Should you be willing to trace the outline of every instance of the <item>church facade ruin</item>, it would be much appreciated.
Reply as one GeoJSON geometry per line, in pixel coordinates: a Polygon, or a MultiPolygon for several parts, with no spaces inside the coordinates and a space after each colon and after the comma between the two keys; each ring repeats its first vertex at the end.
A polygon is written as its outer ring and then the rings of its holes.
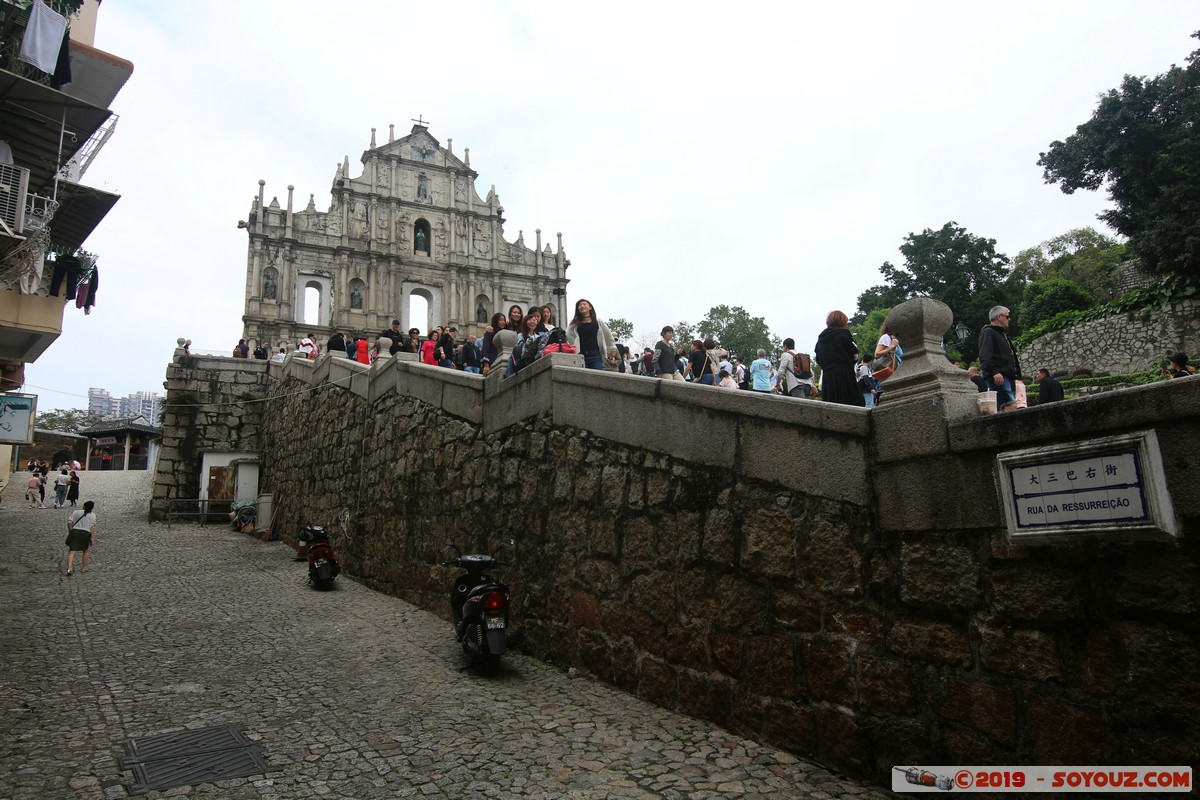
{"type": "Polygon", "coordinates": [[[377,147],[373,128],[369,148],[361,155],[362,173],[352,178],[347,156],[334,172],[329,211],[317,211],[312,194],[305,209],[293,211],[293,186],[288,186],[286,208],[275,198],[265,204],[265,181],[261,180],[247,219],[238,223],[249,235],[243,336],[250,342],[293,343],[311,333],[323,342],[334,330],[373,336],[399,318],[403,331],[415,326],[424,334],[436,324],[454,324],[463,332],[481,333],[494,311],[506,311],[510,305],[554,305],[557,319],[564,319],[568,261],[559,232],[553,249],[537,229],[533,248],[526,245],[522,231],[514,243],[504,240],[504,210],[494,186],[483,199],[474,189],[478,173],[471,168],[468,148],[461,159],[453,153],[451,139],[444,148],[419,120],[408,135],[396,140],[389,125],[389,142],[377,147]],[[423,298],[426,313],[414,320],[413,298],[423,298]]]}

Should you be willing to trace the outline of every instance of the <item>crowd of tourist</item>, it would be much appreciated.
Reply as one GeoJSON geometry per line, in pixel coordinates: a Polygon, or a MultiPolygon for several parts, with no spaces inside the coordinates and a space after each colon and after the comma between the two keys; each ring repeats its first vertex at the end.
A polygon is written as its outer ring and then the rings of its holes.
{"type": "MultiPolygon", "coordinates": [[[[903,346],[886,321],[873,349],[860,348],[851,334],[847,315],[838,309],[829,313],[811,354],[798,350],[793,338],[784,339],[778,360],[773,363],[764,349],[758,349],[748,364],[743,355],[731,353],[712,338],[676,344],[674,328],[665,325],[660,340],[639,355],[617,340],[588,299],[579,299],[565,327],[555,323],[553,305],[521,307],[518,303],[493,314],[481,337],[471,333],[462,338],[456,325],[437,326],[423,333],[418,327],[401,332],[398,318],[376,336],[346,334],[336,330],[323,347],[311,333],[292,348],[310,359],[327,352],[371,365],[381,354],[412,353],[421,363],[483,375],[500,369],[507,378],[548,353],[579,353],[587,368],[734,389],[871,408],[883,401],[885,382],[903,362],[903,346]],[[511,334],[505,346],[497,346],[505,330],[511,334]]],[[[1019,361],[1006,332],[1011,311],[999,305],[989,311],[989,323],[979,334],[980,367],[971,366],[966,376],[982,391],[995,391],[1000,412],[1027,406],[1019,361]]],[[[234,348],[233,357],[282,361],[288,355],[285,346],[272,353],[270,342],[261,342],[252,352],[244,338],[234,348]]],[[[1047,369],[1039,369],[1039,404],[1063,400],[1063,388],[1047,369]]],[[[1170,372],[1175,378],[1195,373],[1185,354],[1174,355],[1170,372]]]]}

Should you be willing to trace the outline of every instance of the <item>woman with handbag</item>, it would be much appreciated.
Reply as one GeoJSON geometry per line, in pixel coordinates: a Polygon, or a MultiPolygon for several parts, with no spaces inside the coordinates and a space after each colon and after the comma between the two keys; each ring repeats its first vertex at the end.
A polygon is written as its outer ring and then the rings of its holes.
{"type": "Polygon", "coordinates": [[[891,376],[898,367],[901,360],[902,352],[898,338],[890,333],[887,320],[885,320],[874,354],[874,359],[870,365],[873,379],[880,382],[891,376]]]}

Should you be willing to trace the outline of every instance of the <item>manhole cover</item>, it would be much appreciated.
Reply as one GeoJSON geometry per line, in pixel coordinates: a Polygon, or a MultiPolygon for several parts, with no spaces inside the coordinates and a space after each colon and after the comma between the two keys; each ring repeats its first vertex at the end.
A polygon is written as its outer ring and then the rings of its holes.
{"type": "Polygon", "coordinates": [[[120,741],[126,755],[119,758],[120,770],[133,770],[135,779],[129,790],[131,794],[143,794],[151,791],[209,782],[225,778],[242,777],[276,771],[266,763],[263,746],[247,739],[244,734],[244,726],[231,725],[218,727],[177,732],[120,741]]]}

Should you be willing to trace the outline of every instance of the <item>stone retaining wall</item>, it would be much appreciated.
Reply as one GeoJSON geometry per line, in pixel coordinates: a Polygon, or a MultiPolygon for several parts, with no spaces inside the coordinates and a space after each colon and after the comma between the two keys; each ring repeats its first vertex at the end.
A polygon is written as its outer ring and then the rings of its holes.
{"type": "Polygon", "coordinates": [[[1080,368],[1117,374],[1140,372],[1150,368],[1159,357],[1181,351],[1194,358],[1200,354],[1200,301],[1189,299],[1161,309],[1149,309],[1080,324],[1041,336],[1018,353],[1026,379],[1033,379],[1038,368],[1046,368],[1053,373],[1073,371],[1080,368]]]}
{"type": "Polygon", "coordinates": [[[293,541],[303,520],[329,525],[347,572],[366,583],[447,617],[448,556],[514,539],[506,571],[528,651],[551,662],[577,666],[640,696],[884,783],[894,763],[1192,764],[1200,748],[1200,466],[1200,379],[1175,381],[986,418],[972,417],[973,393],[937,346],[947,318],[923,322],[893,313],[909,351],[883,405],[872,411],[582,370],[547,360],[504,382],[393,360],[367,368],[341,359],[273,366],[260,438],[264,488],[276,493],[277,528],[293,541]],[[997,452],[1145,428],[1156,429],[1184,536],[1176,540],[1013,545],[1004,536],[994,471],[997,452]]]}

